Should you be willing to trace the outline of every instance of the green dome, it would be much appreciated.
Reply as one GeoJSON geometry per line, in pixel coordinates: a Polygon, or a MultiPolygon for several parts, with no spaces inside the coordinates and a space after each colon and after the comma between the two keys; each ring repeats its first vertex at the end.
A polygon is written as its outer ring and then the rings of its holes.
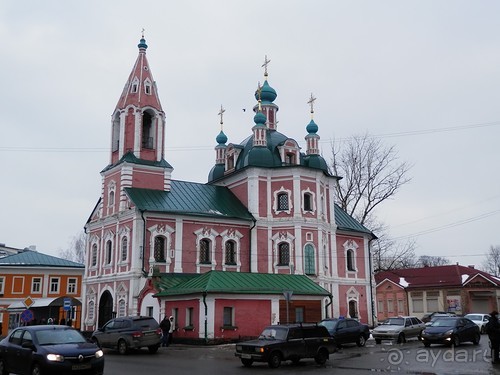
{"type": "Polygon", "coordinates": [[[309,134],[313,134],[317,133],[318,129],[318,125],[315,123],[313,119],[311,119],[310,123],[306,126],[306,130],[309,134]]]}
{"type": "Polygon", "coordinates": [[[142,48],[147,49],[148,47],[144,38],[141,38],[140,41],[139,45],[138,43],[138,48],[142,48]]]}
{"type": "MultiPolygon", "coordinates": [[[[275,99],[276,99],[277,95],[276,91],[268,84],[267,80],[265,80],[263,85],[261,88],[261,96],[260,98],[262,102],[272,103],[275,99]]],[[[256,89],[255,96],[256,100],[260,100],[259,99],[258,91],[256,89]]]]}
{"type": "Polygon", "coordinates": [[[218,179],[224,176],[225,168],[224,164],[218,164],[214,165],[209,173],[208,178],[208,182],[210,182],[218,179]]]}
{"type": "Polygon", "coordinates": [[[318,155],[309,155],[304,158],[304,165],[310,168],[313,168],[321,170],[327,174],[330,175],[328,166],[325,160],[322,156],[318,155]]]}
{"type": "Polygon", "coordinates": [[[228,139],[227,137],[222,130],[221,130],[217,137],[216,138],[216,142],[219,144],[224,144],[226,143],[228,139]]]}
{"type": "Polygon", "coordinates": [[[260,125],[265,125],[265,124],[267,120],[266,116],[261,112],[260,111],[255,114],[254,119],[255,124],[260,125]]]}

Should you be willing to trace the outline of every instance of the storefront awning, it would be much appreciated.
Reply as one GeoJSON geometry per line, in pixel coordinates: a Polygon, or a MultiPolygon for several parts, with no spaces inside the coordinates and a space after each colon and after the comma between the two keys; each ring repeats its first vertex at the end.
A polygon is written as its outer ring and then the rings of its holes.
{"type": "MultiPolygon", "coordinates": [[[[48,306],[55,307],[60,307],[64,306],[64,299],[69,298],[71,301],[71,306],[81,306],[81,302],[77,299],[72,297],[55,297],[56,298],[33,298],[34,303],[30,306],[30,310],[31,308],[50,307],[48,306]]],[[[22,301],[16,301],[9,305],[7,308],[8,311],[14,311],[23,310],[27,308],[22,301]]]]}

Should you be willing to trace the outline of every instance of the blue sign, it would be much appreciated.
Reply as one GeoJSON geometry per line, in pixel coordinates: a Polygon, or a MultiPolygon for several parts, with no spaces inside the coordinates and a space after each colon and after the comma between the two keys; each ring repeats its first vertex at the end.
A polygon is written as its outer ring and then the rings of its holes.
{"type": "Polygon", "coordinates": [[[27,309],[22,312],[20,317],[23,322],[29,322],[33,320],[34,316],[33,312],[31,310],[27,309]]]}
{"type": "Polygon", "coordinates": [[[70,311],[71,309],[71,299],[69,298],[64,298],[64,306],[63,304],[64,311],[70,311]]]}

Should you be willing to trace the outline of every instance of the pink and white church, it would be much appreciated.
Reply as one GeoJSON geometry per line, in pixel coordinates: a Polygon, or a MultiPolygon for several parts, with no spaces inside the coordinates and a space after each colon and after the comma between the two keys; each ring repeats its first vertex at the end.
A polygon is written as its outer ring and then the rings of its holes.
{"type": "MultiPolygon", "coordinates": [[[[257,335],[264,325],[289,322],[312,322],[327,317],[350,316],[372,325],[375,314],[373,301],[374,293],[370,256],[370,243],[376,236],[343,211],[335,202],[335,187],[341,177],[333,176],[319,150],[318,126],[313,119],[315,97],[309,98],[311,121],[304,116],[305,153],[299,143],[278,130],[276,91],[269,85],[267,56],[264,65],[264,80],[254,94],[253,123],[248,124],[249,137],[238,143],[229,143],[222,129],[216,137],[214,164],[205,183],[188,182],[172,179],[173,167],[166,161],[165,148],[166,118],[146,54],[147,46],[144,35],[138,45],[138,56],[112,115],[109,163],[101,172],[102,182],[100,196],[85,225],[87,237],[83,293],[82,330],[94,330],[113,317],[132,315],[148,315],[160,320],[166,315],[174,315],[177,338],[208,339],[226,339],[257,335]]],[[[220,120],[222,128],[224,110],[221,106],[220,120]]]]}

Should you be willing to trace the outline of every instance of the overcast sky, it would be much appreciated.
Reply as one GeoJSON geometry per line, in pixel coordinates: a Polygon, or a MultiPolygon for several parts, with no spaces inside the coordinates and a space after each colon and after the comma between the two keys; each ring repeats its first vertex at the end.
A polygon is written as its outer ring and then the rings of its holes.
{"type": "Polygon", "coordinates": [[[215,138],[220,130],[218,112],[221,104],[225,107],[224,130],[231,143],[239,143],[251,133],[255,89],[263,77],[262,64],[266,55],[269,59],[269,83],[277,92],[279,131],[296,140],[305,151],[305,128],[310,119],[307,101],[312,92],[316,98],[315,115],[323,155],[329,161],[332,142],[367,133],[398,149],[401,160],[413,164],[412,181],[375,213],[389,225],[391,236],[402,242],[415,238],[418,255],[446,256],[453,263],[481,265],[491,245],[500,245],[500,180],[499,167],[500,113],[500,1],[401,1],[289,1],[213,1],[199,0],[167,1],[24,1],[8,0],[0,2],[0,36],[2,43],[0,106],[0,243],[20,248],[35,244],[38,251],[57,256],[83,228],[101,193],[101,171],[109,162],[111,115],[139,52],[137,47],[143,27],[148,46],[147,55],[167,119],[165,159],[174,167],[173,178],[204,183],[215,160],[215,138]]]}

